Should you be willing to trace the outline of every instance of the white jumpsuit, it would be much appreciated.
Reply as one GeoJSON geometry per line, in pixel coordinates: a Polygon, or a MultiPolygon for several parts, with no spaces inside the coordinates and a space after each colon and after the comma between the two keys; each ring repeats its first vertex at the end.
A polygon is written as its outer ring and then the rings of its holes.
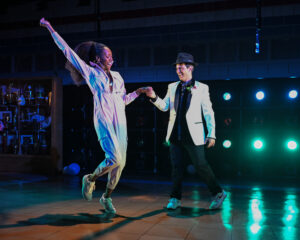
{"type": "Polygon", "coordinates": [[[125,111],[125,106],[139,96],[134,91],[126,96],[126,90],[124,86],[124,80],[118,72],[110,71],[113,81],[113,92],[110,91],[109,78],[105,72],[99,67],[95,68],[88,65],[77,55],[59,35],[56,31],[51,35],[57,45],[63,52],[66,57],[81,74],[86,81],[93,95],[94,103],[94,126],[101,146],[105,154],[105,159],[98,166],[95,171],[97,176],[100,176],[108,172],[108,181],[107,186],[110,190],[115,188],[119,180],[126,161],[127,139],[127,127],[125,111]]]}

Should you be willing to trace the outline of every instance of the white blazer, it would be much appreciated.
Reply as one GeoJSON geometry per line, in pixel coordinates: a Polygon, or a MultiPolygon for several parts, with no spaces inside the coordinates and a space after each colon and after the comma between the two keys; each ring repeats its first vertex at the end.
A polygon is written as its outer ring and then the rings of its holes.
{"type": "MultiPolygon", "coordinates": [[[[215,133],[215,123],[214,112],[212,108],[212,104],[210,100],[209,93],[209,87],[205,84],[195,81],[195,85],[191,90],[191,98],[187,100],[191,102],[189,102],[189,107],[186,113],[186,118],[189,131],[191,135],[193,141],[195,145],[203,145],[205,142],[205,134],[202,116],[202,112],[205,119],[208,131],[207,137],[212,138],[216,138],[215,133]]],[[[162,111],[166,111],[170,110],[169,122],[167,132],[166,141],[169,141],[174,125],[176,118],[177,113],[176,113],[178,102],[175,103],[175,96],[177,87],[180,82],[180,81],[172,83],[168,85],[168,91],[164,99],[158,98],[153,104],[157,107],[162,111]]]]}

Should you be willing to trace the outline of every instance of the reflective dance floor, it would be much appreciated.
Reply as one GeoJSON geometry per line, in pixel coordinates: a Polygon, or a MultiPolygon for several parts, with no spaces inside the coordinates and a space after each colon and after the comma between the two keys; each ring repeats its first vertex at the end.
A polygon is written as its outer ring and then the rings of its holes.
{"type": "Polygon", "coordinates": [[[112,199],[117,211],[116,216],[110,216],[104,213],[98,201],[105,186],[105,181],[98,181],[93,201],[87,202],[81,198],[81,177],[62,177],[50,178],[20,174],[0,174],[0,239],[6,240],[19,239],[25,240],[44,239],[52,239],[56,240],[65,239],[86,239],[133,240],[137,239],[148,240],[207,239],[246,240],[293,240],[300,239],[299,209],[300,205],[300,188],[292,184],[266,184],[262,186],[252,183],[234,184],[226,183],[222,185],[229,194],[220,210],[209,211],[210,196],[206,188],[202,185],[187,182],[184,187],[184,194],[181,208],[174,211],[165,210],[171,183],[166,180],[149,179],[145,180],[130,179],[123,179],[115,192],[112,199]]]}

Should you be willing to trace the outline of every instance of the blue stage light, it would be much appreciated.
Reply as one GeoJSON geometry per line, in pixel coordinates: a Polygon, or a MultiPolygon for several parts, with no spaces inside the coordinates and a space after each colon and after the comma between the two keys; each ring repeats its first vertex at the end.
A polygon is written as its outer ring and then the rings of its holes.
{"type": "Polygon", "coordinates": [[[290,90],[288,96],[289,94],[289,98],[293,99],[297,98],[298,94],[298,91],[296,90],[290,90]]]}
{"type": "Polygon", "coordinates": [[[258,91],[256,94],[257,101],[258,100],[260,101],[264,99],[265,95],[266,94],[262,91],[258,91]]]}

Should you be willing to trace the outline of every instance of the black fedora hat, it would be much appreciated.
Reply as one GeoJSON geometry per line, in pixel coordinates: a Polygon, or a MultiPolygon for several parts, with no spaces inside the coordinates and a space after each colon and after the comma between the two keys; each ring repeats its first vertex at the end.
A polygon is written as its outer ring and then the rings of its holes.
{"type": "Polygon", "coordinates": [[[173,65],[184,63],[188,64],[192,64],[192,65],[196,66],[199,64],[196,62],[194,62],[194,58],[191,54],[184,52],[179,52],[177,56],[176,62],[173,65]]]}

